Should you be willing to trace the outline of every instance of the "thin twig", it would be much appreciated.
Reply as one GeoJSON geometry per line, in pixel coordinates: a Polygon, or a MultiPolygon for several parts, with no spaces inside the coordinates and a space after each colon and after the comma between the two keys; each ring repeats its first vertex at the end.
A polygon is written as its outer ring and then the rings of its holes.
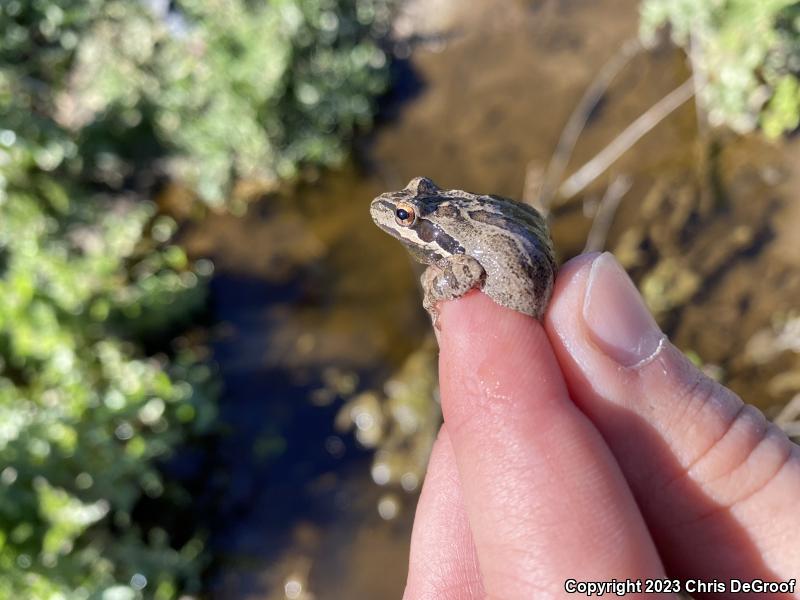
{"type": "Polygon", "coordinates": [[[586,124],[592,112],[605,94],[615,78],[630,61],[635,56],[641,51],[642,46],[638,38],[632,38],[624,43],[618,52],[602,67],[588,87],[570,116],[560,136],[558,143],[545,172],[537,204],[547,212],[550,206],[557,188],[563,177],[578,139],[586,124]]]}
{"type": "Polygon", "coordinates": [[[544,172],[540,164],[533,160],[527,164],[525,172],[525,177],[523,185],[522,202],[531,206],[538,210],[543,216],[547,217],[549,207],[541,203],[544,172]]]}
{"type": "Polygon", "coordinates": [[[702,139],[706,139],[708,131],[708,125],[705,108],[701,95],[698,91],[704,89],[707,83],[707,79],[704,71],[702,67],[703,61],[702,54],[703,50],[697,40],[697,36],[693,33],[690,38],[689,55],[695,91],[695,101],[696,115],[699,135],[702,139]]]}
{"type": "Polygon", "coordinates": [[[796,394],[783,408],[779,414],[774,418],[774,423],[785,429],[789,425],[793,423],[796,425],[800,425],[798,422],[798,417],[800,417],[800,394],[796,394]]]}
{"type": "Polygon", "coordinates": [[[792,438],[796,438],[800,437],[800,422],[796,421],[782,425],[783,430],[786,435],[792,438]]]}
{"type": "Polygon", "coordinates": [[[568,200],[582,191],[604,172],[618,159],[646,134],[694,95],[694,81],[690,78],[641,115],[616,138],[592,159],[572,175],[560,186],[559,191],[562,201],[568,200]]]}
{"type": "Polygon", "coordinates": [[[604,249],[613,220],[621,200],[632,186],[632,179],[624,174],[615,178],[609,186],[598,207],[593,220],[591,228],[587,236],[586,243],[583,253],[598,252],[604,249]]]}

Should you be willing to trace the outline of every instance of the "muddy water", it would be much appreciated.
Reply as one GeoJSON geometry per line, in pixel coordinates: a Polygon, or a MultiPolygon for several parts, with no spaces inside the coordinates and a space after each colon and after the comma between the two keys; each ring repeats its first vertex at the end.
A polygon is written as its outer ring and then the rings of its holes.
{"type": "MultiPolygon", "coordinates": [[[[379,127],[369,138],[360,140],[354,163],[285,194],[260,199],[243,217],[219,216],[206,219],[185,240],[192,254],[212,257],[217,265],[212,290],[214,350],[225,384],[221,419],[229,432],[218,449],[213,477],[223,491],[214,519],[213,547],[222,560],[215,567],[211,595],[220,598],[393,598],[402,594],[415,493],[378,487],[370,478],[371,454],[333,424],[344,398],[380,385],[424,339],[429,327],[419,304],[415,267],[397,244],[371,225],[367,202],[380,191],[401,187],[413,176],[425,174],[441,185],[520,198],[528,168],[547,164],[569,113],[599,68],[637,31],[637,3],[633,0],[468,2],[433,0],[410,3],[399,28],[415,42],[395,97],[388,97],[379,127]]],[[[799,203],[786,201],[800,189],[790,164],[800,164],[798,143],[777,148],[748,140],[725,139],[720,151],[697,146],[695,110],[691,102],[665,121],[581,197],[553,212],[554,241],[563,260],[581,251],[604,186],[617,174],[630,175],[633,186],[619,208],[606,245],[623,257],[675,341],[752,400],[767,408],[786,396],[762,394],[764,383],[785,369],[743,356],[749,337],[796,307],[800,291],[799,203]]],[[[676,52],[666,49],[638,56],[616,80],[580,138],[571,169],[589,159],[634,118],[687,78],[685,63],[676,52]]]]}

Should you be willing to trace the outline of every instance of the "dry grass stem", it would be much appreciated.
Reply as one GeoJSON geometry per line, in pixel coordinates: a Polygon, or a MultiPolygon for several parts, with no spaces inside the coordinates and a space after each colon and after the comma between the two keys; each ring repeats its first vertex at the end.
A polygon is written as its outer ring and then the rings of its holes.
{"type": "Polygon", "coordinates": [[[632,185],[632,179],[624,174],[615,178],[609,186],[600,203],[595,214],[590,231],[589,231],[583,253],[603,251],[612,224],[621,200],[630,189],[632,185]]]}
{"type": "Polygon", "coordinates": [[[638,118],[593,158],[572,175],[560,186],[559,191],[562,201],[571,199],[582,191],[602,174],[617,160],[643,137],[694,95],[694,80],[690,78],[654,105],[638,118]]]}
{"type": "Polygon", "coordinates": [[[558,186],[563,177],[578,139],[594,109],[605,94],[613,81],[626,65],[642,50],[642,46],[638,38],[632,38],[624,43],[618,52],[602,67],[588,87],[570,116],[560,136],[558,143],[545,172],[539,195],[539,199],[536,205],[542,207],[546,213],[549,209],[558,186]]]}

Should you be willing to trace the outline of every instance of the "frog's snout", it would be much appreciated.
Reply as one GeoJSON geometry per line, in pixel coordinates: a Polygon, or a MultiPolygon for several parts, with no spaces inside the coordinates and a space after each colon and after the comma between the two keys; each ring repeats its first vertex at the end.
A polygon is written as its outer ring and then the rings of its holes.
{"type": "Polygon", "coordinates": [[[373,199],[370,205],[370,214],[374,222],[378,225],[384,225],[393,218],[394,210],[394,204],[388,201],[383,194],[373,199]]]}

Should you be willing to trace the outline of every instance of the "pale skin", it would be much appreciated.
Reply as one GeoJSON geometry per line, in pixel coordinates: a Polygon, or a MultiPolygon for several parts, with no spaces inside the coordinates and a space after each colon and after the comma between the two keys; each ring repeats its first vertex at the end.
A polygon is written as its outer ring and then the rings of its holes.
{"type": "MultiPolygon", "coordinates": [[[[544,323],[498,305],[477,290],[439,305],[440,380],[444,423],[434,449],[416,513],[405,600],[450,600],[585,597],[565,593],[565,580],[593,581],[658,578],[787,581],[800,575],[800,449],[753,407],[747,407],[730,391],[706,378],[656,329],[629,280],[609,254],[574,258],[560,270],[544,323]]],[[[742,598],[742,594],[714,591],[692,594],[697,598],[742,598]]],[[[754,598],[800,598],[796,585],[794,593],[743,595],[754,598]]],[[[672,594],[631,594],[625,598],[676,597],[672,594]]]]}

